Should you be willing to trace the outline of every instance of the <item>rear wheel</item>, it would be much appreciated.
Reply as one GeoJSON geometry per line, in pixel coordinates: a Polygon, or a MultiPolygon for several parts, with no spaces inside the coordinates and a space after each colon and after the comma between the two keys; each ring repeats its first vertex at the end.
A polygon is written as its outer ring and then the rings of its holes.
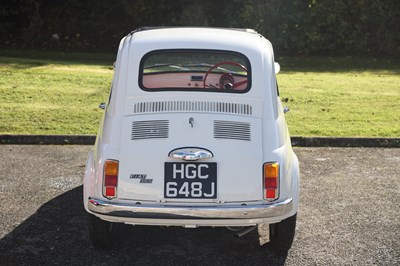
{"type": "Polygon", "coordinates": [[[287,252],[291,248],[293,241],[295,233],[296,222],[297,212],[296,214],[278,223],[269,225],[270,233],[270,246],[272,250],[279,252],[287,252]]]}
{"type": "Polygon", "coordinates": [[[111,246],[113,237],[113,223],[102,220],[94,215],[90,215],[89,222],[89,233],[92,244],[96,247],[100,247],[103,248],[111,246]]]}

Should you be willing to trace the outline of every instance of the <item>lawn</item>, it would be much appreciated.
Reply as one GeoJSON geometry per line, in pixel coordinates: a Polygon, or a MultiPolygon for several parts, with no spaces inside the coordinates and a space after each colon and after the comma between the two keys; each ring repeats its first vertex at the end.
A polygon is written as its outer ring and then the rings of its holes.
{"type": "Polygon", "coordinates": [[[83,55],[79,59],[75,54],[70,57],[61,53],[59,57],[54,53],[31,56],[34,58],[0,56],[0,133],[13,134],[96,134],[102,111],[98,108],[99,102],[106,101],[113,73],[112,66],[113,58],[107,55],[103,58],[99,56],[83,55]]]}
{"type": "Polygon", "coordinates": [[[290,130],[293,135],[308,136],[347,136],[380,137],[400,137],[400,65],[383,60],[377,60],[361,58],[344,58],[340,59],[330,58],[287,59],[283,58],[281,66],[282,70],[278,76],[278,80],[281,91],[281,98],[292,111],[286,115],[290,130]]]}
{"type": "MultiPolygon", "coordinates": [[[[286,116],[292,136],[343,136],[400,137],[400,64],[384,60],[377,60],[365,58],[304,58],[280,58],[281,72],[278,76],[281,98],[291,110],[286,116]]],[[[7,51],[1,50],[0,55],[0,134],[96,134],[102,110],[98,108],[99,103],[107,99],[113,72],[112,67],[114,55],[106,54],[93,54],[7,51]]]]}

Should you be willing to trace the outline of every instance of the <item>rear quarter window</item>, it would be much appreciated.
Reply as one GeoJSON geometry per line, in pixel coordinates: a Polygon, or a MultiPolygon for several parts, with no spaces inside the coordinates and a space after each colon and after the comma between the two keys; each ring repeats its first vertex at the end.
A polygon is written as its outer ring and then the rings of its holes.
{"type": "Polygon", "coordinates": [[[200,91],[230,93],[244,93],[249,91],[251,87],[251,68],[250,63],[246,56],[238,52],[209,50],[157,50],[144,55],[140,63],[139,85],[142,90],[149,91],[200,91]]]}

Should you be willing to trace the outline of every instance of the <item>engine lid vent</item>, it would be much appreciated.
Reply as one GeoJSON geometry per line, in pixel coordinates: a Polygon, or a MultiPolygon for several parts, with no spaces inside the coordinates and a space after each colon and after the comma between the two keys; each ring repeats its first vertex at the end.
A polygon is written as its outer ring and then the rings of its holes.
{"type": "Polygon", "coordinates": [[[244,115],[252,115],[254,108],[249,104],[222,102],[198,101],[159,101],[157,102],[143,102],[135,103],[133,107],[133,113],[138,114],[148,113],[167,112],[203,112],[226,113],[244,115]]]}
{"type": "Polygon", "coordinates": [[[251,141],[251,132],[250,123],[243,122],[229,121],[214,120],[214,138],[223,139],[229,139],[240,140],[251,141]]]}
{"type": "Polygon", "coordinates": [[[146,139],[163,138],[168,138],[169,136],[169,121],[167,120],[150,120],[148,121],[136,121],[132,122],[131,139],[134,140],[146,139]]]}

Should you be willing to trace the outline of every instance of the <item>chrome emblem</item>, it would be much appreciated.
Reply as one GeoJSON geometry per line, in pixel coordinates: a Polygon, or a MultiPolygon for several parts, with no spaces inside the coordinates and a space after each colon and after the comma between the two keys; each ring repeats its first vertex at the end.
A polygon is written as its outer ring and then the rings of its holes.
{"type": "Polygon", "coordinates": [[[186,161],[196,161],[202,159],[206,159],[211,158],[213,157],[213,153],[207,149],[194,147],[186,147],[182,148],[179,148],[174,150],[170,152],[168,156],[175,159],[180,159],[186,161]]]}

